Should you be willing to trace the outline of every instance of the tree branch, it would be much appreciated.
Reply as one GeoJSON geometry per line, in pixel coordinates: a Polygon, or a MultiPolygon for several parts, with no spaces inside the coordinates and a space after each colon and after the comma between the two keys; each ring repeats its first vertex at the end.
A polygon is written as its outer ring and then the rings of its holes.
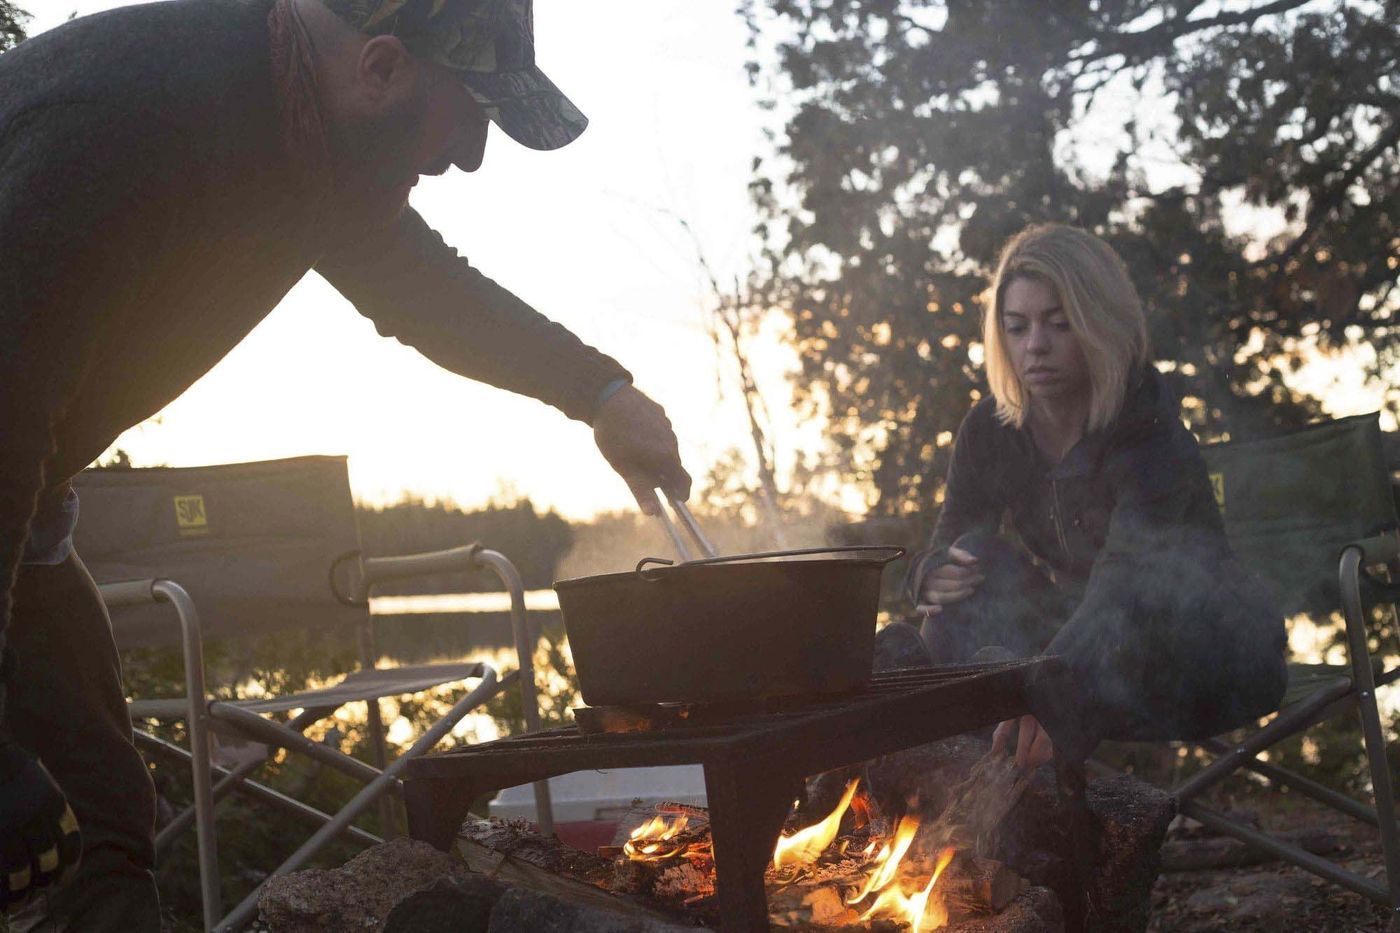
{"type": "Polygon", "coordinates": [[[1252,23],[1261,18],[1285,12],[1307,4],[1313,0],[1275,0],[1273,2],[1242,10],[1222,12],[1213,16],[1192,20],[1187,13],[1137,32],[1108,34],[1095,37],[1102,43],[1094,53],[1076,57],[1083,61],[1092,61],[1120,54],[1131,60],[1162,44],[1169,45],[1184,36],[1207,29],[1252,23]]]}
{"type": "Polygon", "coordinates": [[[1342,201],[1348,189],[1362,173],[1388,150],[1400,143],[1400,120],[1397,120],[1349,167],[1339,180],[1309,206],[1308,219],[1302,232],[1276,257],[1266,257],[1261,263],[1277,263],[1279,271],[1283,271],[1287,264],[1308,246],[1324,222],[1342,201]]]}

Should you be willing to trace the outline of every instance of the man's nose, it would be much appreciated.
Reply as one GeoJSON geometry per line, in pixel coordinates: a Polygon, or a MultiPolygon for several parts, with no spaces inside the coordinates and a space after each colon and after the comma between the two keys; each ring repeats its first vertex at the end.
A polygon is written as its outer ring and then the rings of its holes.
{"type": "Polygon", "coordinates": [[[480,166],[483,159],[489,123],[478,127],[473,127],[464,132],[460,132],[449,150],[449,156],[453,164],[464,172],[475,172],[480,166]]]}

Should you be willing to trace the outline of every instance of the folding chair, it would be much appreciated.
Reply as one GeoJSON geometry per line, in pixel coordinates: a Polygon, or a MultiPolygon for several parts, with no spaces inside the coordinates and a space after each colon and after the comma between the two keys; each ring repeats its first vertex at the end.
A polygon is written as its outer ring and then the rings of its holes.
{"type": "MultiPolygon", "coordinates": [[[[378,800],[384,825],[394,825],[388,794],[401,794],[400,774],[410,759],[431,750],[467,714],[515,684],[520,689],[527,730],[540,727],[521,577],[505,556],[476,544],[408,556],[361,558],[345,457],[303,457],[286,460],[195,468],[86,471],[76,481],[82,513],[76,544],[111,611],[116,638],[122,647],[173,644],[177,632],[184,651],[185,697],[131,701],[132,720],[185,721],[189,750],[138,729],[137,739],[144,752],[190,764],[195,804],[163,828],[157,839],[158,853],[193,823],[196,830],[205,929],[236,929],[256,917],[258,890],[223,917],[215,829],[215,806],[234,791],[320,827],[272,875],[294,872],[337,835],[370,844],[382,841],[351,822],[378,800]],[[495,575],[510,594],[516,669],[502,676],[486,663],[437,664],[378,669],[368,598],[372,587],[390,580],[483,569],[495,575]],[[204,638],[234,638],[308,628],[357,633],[361,668],[330,687],[259,699],[213,699],[205,689],[204,638]],[[265,758],[217,769],[211,761],[211,732],[215,730],[278,749],[303,754],[364,784],[363,789],[335,814],[327,814],[250,779],[265,758]],[[470,680],[478,683],[394,762],[389,762],[378,700],[470,680]],[[356,702],[365,702],[375,767],[303,735],[311,725],[356,702]],[[284,723],[266,717],[299,711],[284,723]]],[[[534,786],[542,830],[553,832],[547,783],[534,786]]]]}
{"type": "Polygon", "coordinates": [[[1347,664],[1290,664],[1287,690],[1279,711],[1267,725],[1237,743],[1218,738],[1195,744],[1216,759],[1172,789],[1181,812],[1209,827],[1387,906],[1400,918],[1400,842],[1375,688],[1400,680],[1400,666],[1386,671],[1368,650],[1371,610],[1388,604],[1393,617],[1400,586],[1368,572],[1386,566],[1393,577],[1400,564],[1396,499],[1375,413],[1321,423],[1275,438],[1204,446],[1203,451],[1231,544],[1242,561],[1266,580],[1287,616],[1303,613],[1325,618],[1340,608],[1345,622],[1347,664]],[[1203,793],[1243,768],[1379,828],[1387,880],[1384,887],[1333,862],[1229,818],[1201,802],[1203,793]],[[1259,758],[1259,754],[1317,724],[1359,711],[1374,800],[1373,808],[1297,772],[1259,758]]]}

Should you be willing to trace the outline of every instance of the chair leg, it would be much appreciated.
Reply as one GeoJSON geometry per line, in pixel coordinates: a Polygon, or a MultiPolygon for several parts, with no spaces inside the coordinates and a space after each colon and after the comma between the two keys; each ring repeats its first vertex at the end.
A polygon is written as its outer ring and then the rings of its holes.
{"type": "MultiPolygon", "coordinates": [[[[374,763],[377,769],[382,772],[388,765],[387,736],[383,722],[380,700],[370,698],[366,703],[367,723],[374,763]]],[[[363,669],[372,669],[376,666],[377,658],[372,617],[368,617],[360,631],[360,652],[363,669]]],[[[381,833],[388,839],[397,835],[396,810],[392,799],[386,795],[378,800],[378,816],[381,826],[381,833]]]]}
{"type": "Polygon", "coordinates": [[[205,691],[202,633],[197,611],[187,592],[172,581],[158,580],[152,585],[152,594],[174,606],[182,628],[186,690],[188,701],[187,726],[189,733],[193,790],[196,817],[197,845],[203,915],[206,929],[212,929],[222,912],[220,875],[217,848],[212,773],[208,702],[205,691]]]}
{"type": "Polygon", "coordinates": [[[1348,642],[1348,653],[1359,698],[1359,710],[1386,868],[1386,878],[1392,912],[1392,926],[1400,916],[1400,831],[1397,827],[1392,781],[1386,756],[1384,735],[1380,722],[1367,640],[1365,610],[1361,600],[1359,580],[1362,552],[1358,547],[1348,547],[1342,554],[1339,573],[1348,642]]]}
{"type": "MultiPolygon", "coordinates": [[[[481,682],[439,720],[416,742],[338,811],[332,820],[314,834],[272,873],[271,877],[282,876],[298,869],[329,841],[334,838],[374,801],[394,788],[399,782],[399,774],[406,769],[409,761],[435,747],[468,712],[497,694],[497,675],[490,667],[484,666],[481,682]]],[[[216,926],[219,931],[239,929],[255,917],[263,882],[216,926]]]]}

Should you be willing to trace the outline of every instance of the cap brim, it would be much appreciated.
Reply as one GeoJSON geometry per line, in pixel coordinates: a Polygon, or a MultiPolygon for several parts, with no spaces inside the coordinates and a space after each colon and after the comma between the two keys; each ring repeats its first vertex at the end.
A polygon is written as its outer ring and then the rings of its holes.
{"type": "Polygon", "coordinates": [[[578,137],[588,125],[588,120],[568,98],[535,66],[526,70],[503,73],[490,73],[466,70],[459,72],[463,81],[494,122],[510,137],[526,147],[537,150],[553,150],[568,144],[578,137]]]}

